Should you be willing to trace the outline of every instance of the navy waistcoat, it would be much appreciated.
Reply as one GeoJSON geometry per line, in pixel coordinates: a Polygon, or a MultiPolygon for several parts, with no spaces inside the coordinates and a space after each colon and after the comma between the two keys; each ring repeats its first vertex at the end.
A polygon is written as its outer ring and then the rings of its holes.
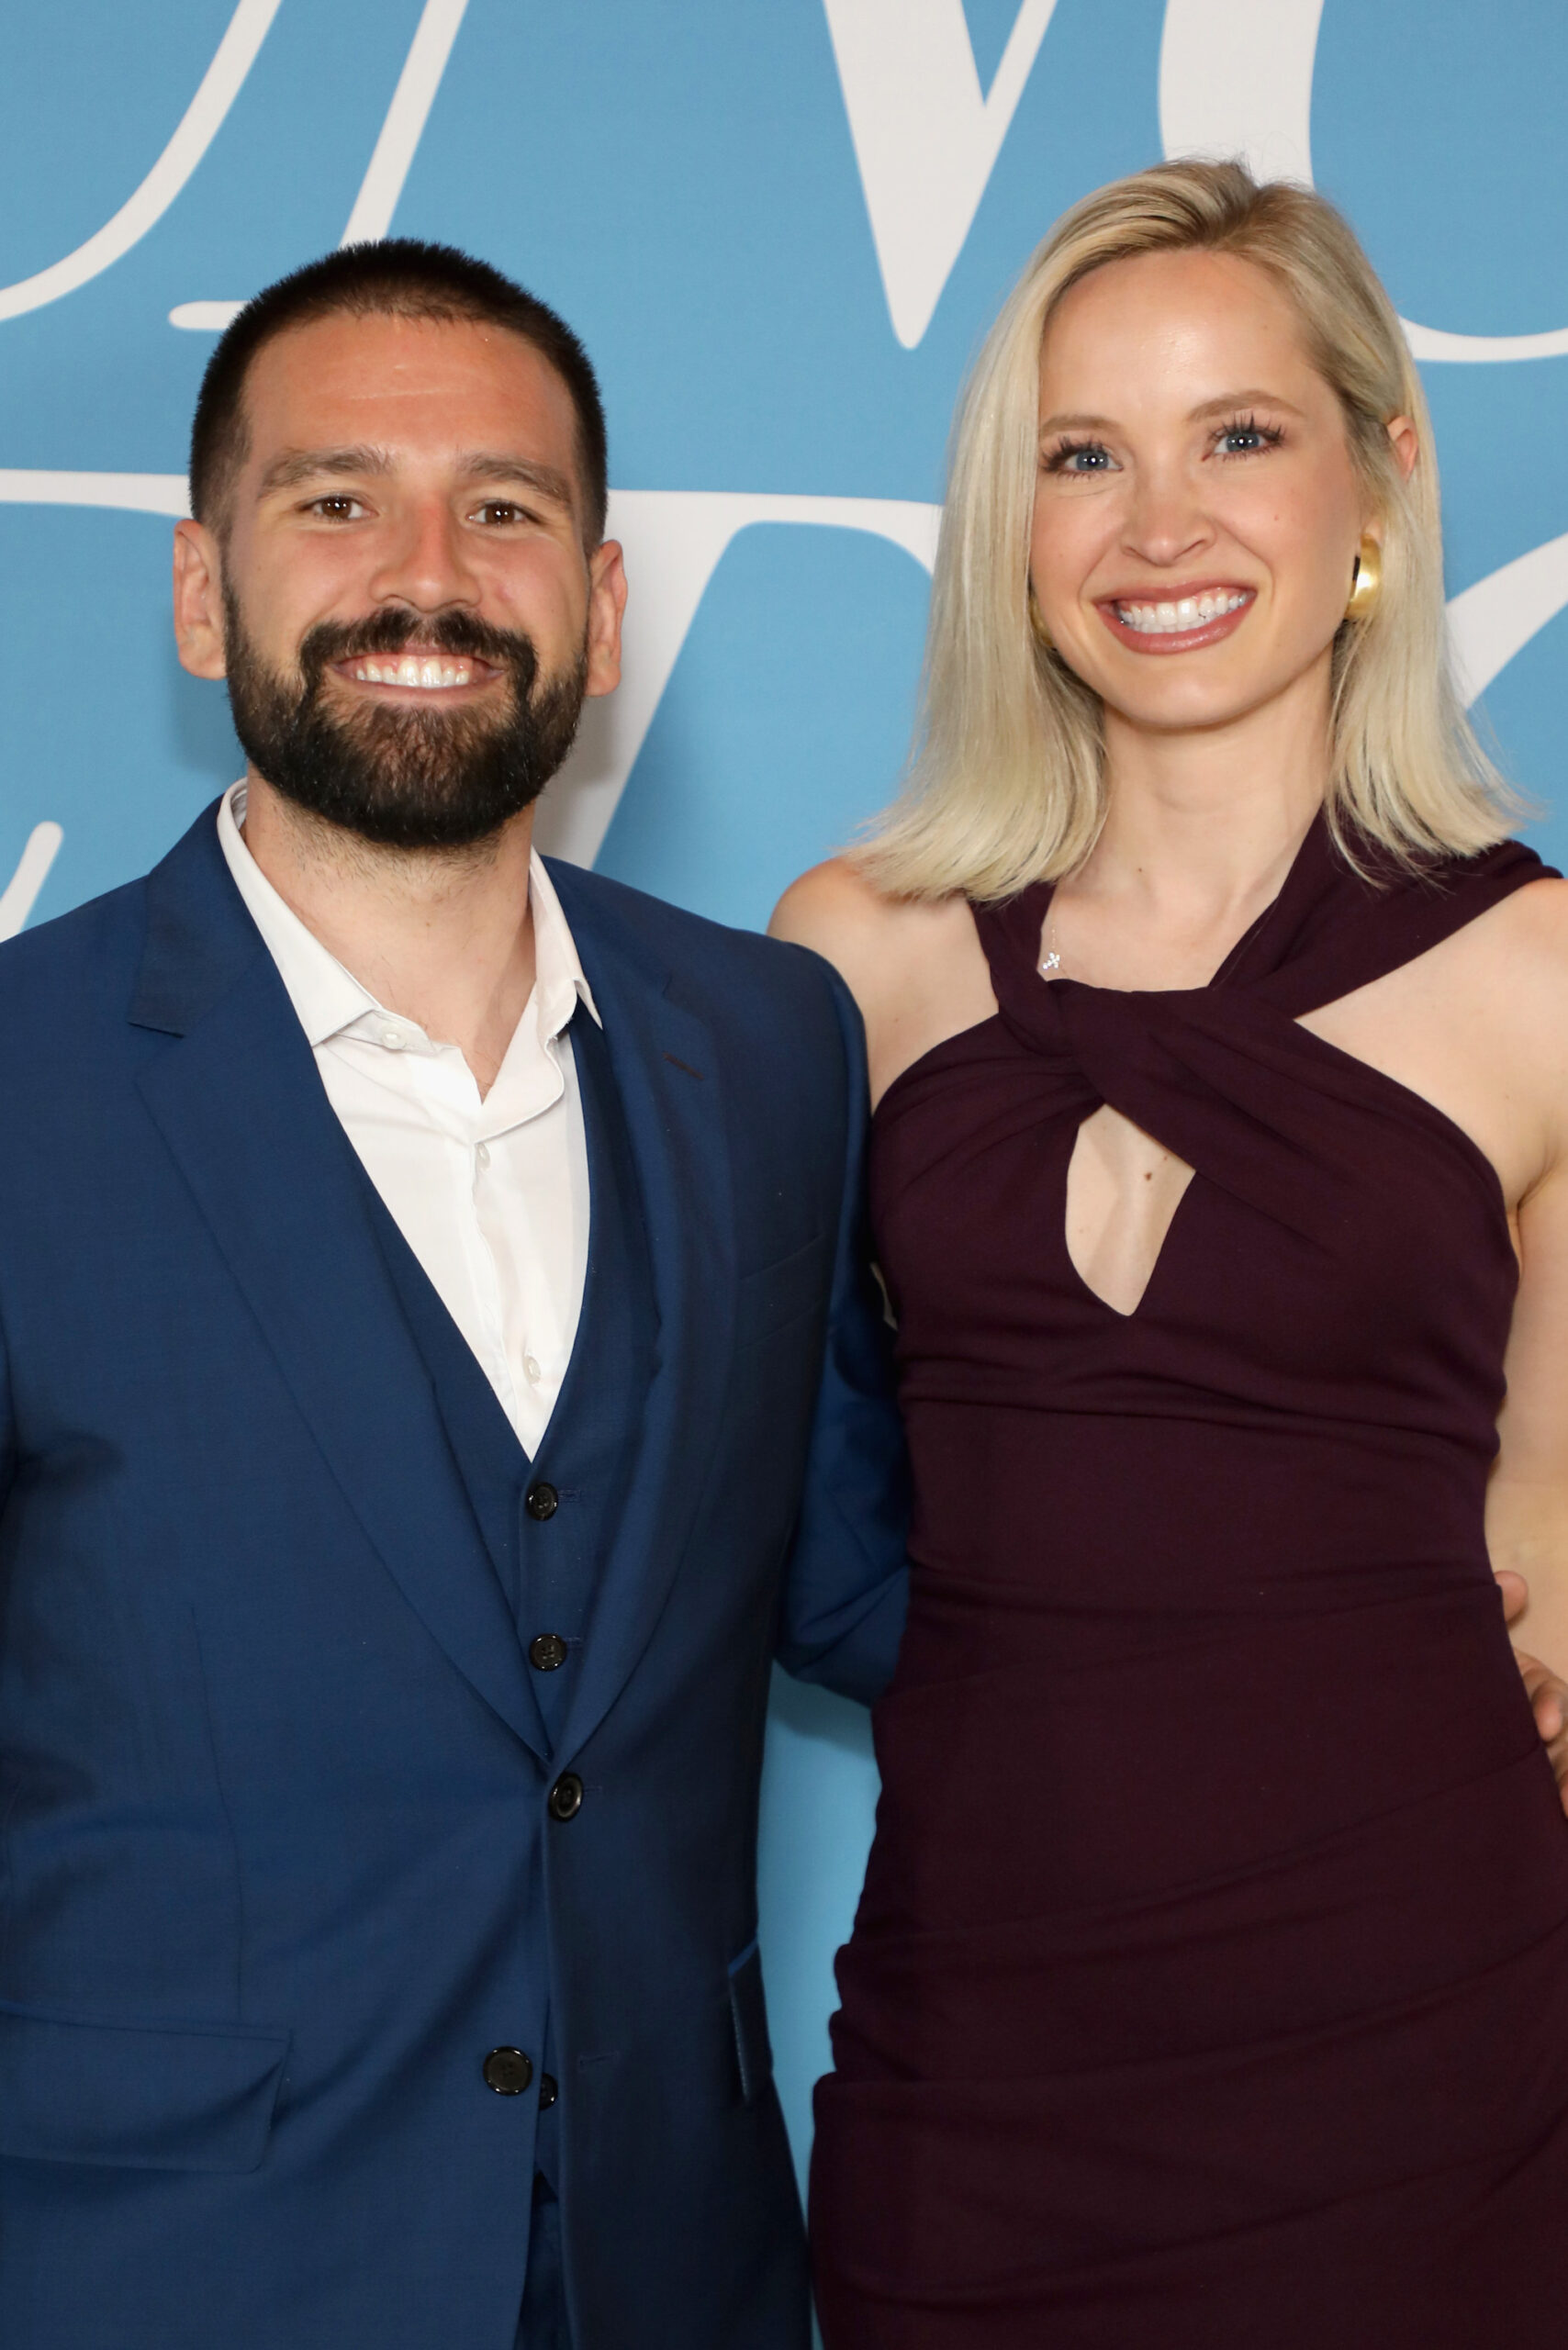
{"type": "Polygon", "coordinates": [[[568,1371],[536,1457],[532,1462],[470,1348],[366,1175],[371,1212],[394,1283],[430,1373],[445,1429],[525,1651],[543,1636],[555,1635],[567,1645],[565,1664],[530,1673],[546,1743],[553,1748],[566,1715],[602,1562],[612,1543],[644,1404],[655,1366],[657,1319],[643,1211],[625,1122],[603,1035],[590,1014],[580,1009],[569,1029],[585,1123],[590,1199],[589,1246],[582,1308],[568,1371]]]}

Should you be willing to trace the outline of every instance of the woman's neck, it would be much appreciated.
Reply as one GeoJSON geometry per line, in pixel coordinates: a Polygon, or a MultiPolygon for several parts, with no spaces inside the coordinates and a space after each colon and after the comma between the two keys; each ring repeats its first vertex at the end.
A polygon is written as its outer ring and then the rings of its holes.
{"type": "Polygon", "coordinates": [[[1172,919],[1179,926],[1223,922],[1233,912],[1247,920],[1274,894],[1325,797],[1329,778],[1329,732],[1327,681],[1314,677],[1222,728],[1161,732],[1140,728],[1113,711],[1104,713],[1108,815],[1094,851],[1071,886],[1073,894],[1121,901],[1149,917],[1172,919]]]}
{"type": "Polygon", "coordinates": [[[1330,771],[1327,673],[1220,729],[1159,732],[1137,727],[1116,711],[1105,712],[1107,817],[1086,864],[1061,886],[1053,903],[1047,950],[1060,953],[1063,974],[1113,988],[1182,988],[1203,985],[1279,890],[1325,796],[1330,771]]]}

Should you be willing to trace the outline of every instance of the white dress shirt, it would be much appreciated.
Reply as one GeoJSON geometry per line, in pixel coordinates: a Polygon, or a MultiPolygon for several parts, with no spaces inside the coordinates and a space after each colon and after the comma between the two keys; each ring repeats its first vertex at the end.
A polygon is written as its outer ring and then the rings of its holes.
{"type": "Polygon", "coordinates": [[[378,1192],[482,1368],[526,1451],[536,1453],[566,1371],[579,1317],[588,1259],[589,1193],[584,1119],[567,1026],[579,1001],[599,1019],[560,905],[539,855],[531,859],[529,888],[534,934],[536,981],[491,1089],[484,1099],[458,1047],[433,1041],[415,1022],[386,1011],[296,915],[258,867],[243,840],[244,782],[226,793],[218,818],[219,843],[239,890],[275,963],[313,1051],[329,1101],[378,1192]]]}

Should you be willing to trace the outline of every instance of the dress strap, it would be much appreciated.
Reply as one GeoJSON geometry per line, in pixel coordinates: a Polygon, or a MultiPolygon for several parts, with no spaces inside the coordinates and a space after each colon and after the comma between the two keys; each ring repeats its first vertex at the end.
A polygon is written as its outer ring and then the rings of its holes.
{"type": "MultiPolygon", "coordinates": [[[[1443,858],[1413,874],[1372,844],[1359,843],[1357,854],[1366,871],[1352,867],[1319,813],[1304,840],[1281,890],[1230,952],[1205,990],[1250,997],[1294,1019],[1354,991],[1423,955],[1524,886],[1561,876],[1521,841],[1506,840],[1469,858],[1443,858]]],[[[1055,885],[1039,881],[1000,904],[974,904],[971,910],[999,1004],[1008,1023],[1038,1038],[1053,1032],[1038,972],[1040,940],[1055,885]]]]}
{"type": "Polygon", "coordinates": [[[1560,878],[1524,843],[1509,839],[1472,857],[1436,860],[1425,871],[1411,873],[1375,850],[1359,849],[1370,868],[1365,875],[1352,867],[1319,817],[1311,830],[1278,898],[1228,957],[1211,984],[1225,990],[1243,990],[1294,1019],[1357,990],[1423,955],[1522,888],[1540,878],[1560,878]]]}
{"type": "Polygon", "coordinates": [[[970,910],[981,946],[986,956],[994,991],[1003,1012],[1023,1012],[1042,993],[1038,970],[1042,930],[1056,885],[1046,880],[1026,886],[1018,895],[1002,902],[971,902],[970,910]]]}

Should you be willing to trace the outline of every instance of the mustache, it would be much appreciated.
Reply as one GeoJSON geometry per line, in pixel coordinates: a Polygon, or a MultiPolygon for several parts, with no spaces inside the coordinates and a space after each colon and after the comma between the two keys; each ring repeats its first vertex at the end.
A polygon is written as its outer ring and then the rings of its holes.
{"type": "Polygon", "coordinates": [[[475,658],[511,674],[521,696],[527,697],[537,670],[539,659],[532,640],[523,632],[499,630],[463,609],[449,609],[426,617],[409,609],[390,607],[354,622],[319,622],[308,631],[299,644],[298,662],[308,690],[317,686],[326,667],[342,661],[378,655],[400,655],[418,638],[420,648],[475,658]]]}

